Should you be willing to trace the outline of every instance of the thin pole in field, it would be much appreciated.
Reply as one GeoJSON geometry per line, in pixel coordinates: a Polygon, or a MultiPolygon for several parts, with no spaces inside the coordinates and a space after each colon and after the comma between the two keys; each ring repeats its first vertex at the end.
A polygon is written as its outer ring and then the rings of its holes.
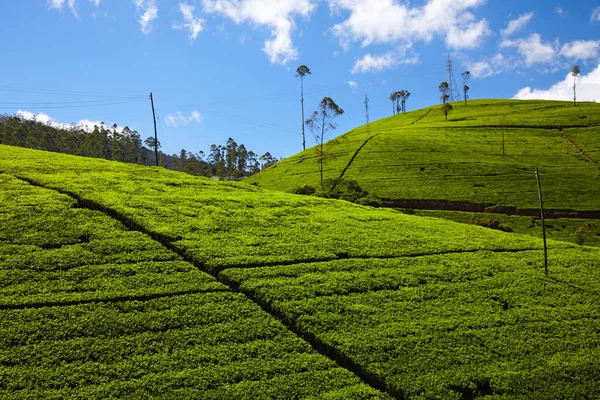
{"type": "Polygon", "coordinates": [[[545,275],[548,276],[548,265],[547,248],[546,235],[544,215],[543,200],[541,187],[539,174],[538,167],[535,172],[537,183],[539,196],[541,215],[542,228],[543,232],[544,255],[544,259],[545,275]]]}
{"type": "Polygon", "coordinates": [[[154,145],[155,155],[156,166],[159,166],[158,151],[157,129],[156,122],[155,112],[152,92],[150,92],[150,97],[152,109],[154,125],[155,141],[154,145]]]}

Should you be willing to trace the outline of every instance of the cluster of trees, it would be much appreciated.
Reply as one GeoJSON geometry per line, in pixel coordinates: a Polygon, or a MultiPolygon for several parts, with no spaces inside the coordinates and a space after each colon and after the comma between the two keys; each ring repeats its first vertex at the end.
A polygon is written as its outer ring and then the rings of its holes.
{"type": "MultiPolygon", "coordinates": [[[[441,109],[445,116],[446,122],[448,118],[448,113],[453,110],[453,106],[447,101],[451,99],[450,91],[452,90],[448,82],[444,81],[439,84],[438,89],[441,95],[440,100],[441,98],[442,105],[441,109]]],[[[467,105],[468,93],[469,89],[468,82],[471,76],[470,71],[466,71],[461,74],[463,81],[463,94],[465,105],[467,105]]]]}
{"type": "MultiPolygon", "coordinates": [[[[138,132],[127,127],[119,131],[116,124],[109,128],[102,124],[89,131],[79,127],[72,127],[65,129],[54,127],[35,120],[24,119],[18,116],[0,115],[0,144],[16,146],[76,155],[147,165],[155,165],[154,138],[150,137],[143,141],[138,132]]],[[[238,179],[248,176],[276,163],[278,159],[274,157],[268,152],[260,156],[249,150],[242,144],[238,144],[230,137],[224,146],[212,144],[207,158],[202,150],[196,154],[183,149],[178,154],[168,155],[159,151],[159,164],[163,167],[196,175],[212,176],[221,179],[238,179]]],[[[162,147],[158,141],[157,148],[162,147]]]]}
{"type": "Polygon", "coordinates": [[[390,94],[389,99],[392,103],[393,115],[406,112],[406,100],[410,97],[411,93],[407,90],[401,90],[399,91],[395,91],[390,94]]]}

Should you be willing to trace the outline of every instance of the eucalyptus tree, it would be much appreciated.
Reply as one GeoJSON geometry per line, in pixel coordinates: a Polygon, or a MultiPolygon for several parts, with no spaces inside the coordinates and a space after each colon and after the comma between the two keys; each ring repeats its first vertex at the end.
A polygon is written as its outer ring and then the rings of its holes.
{"type": "Polygon", "coordinates": [[[453,110],[453,106],[449,103],[447,103],[447,102],[443,104],[441,108],[443,113],[444,113],[446,121],[448,120],[448,115],[449,111],[453,110]]]}
{"type": "Polygon", "coordinates": [[[395,115],[396,104],[397,96],[397,92],[395,91],[390,94],[389,99],[392,103],[393,116],[394,115],[395,115]]]}
{"type": "Polygon", "coordinates": [[[317,152],[317,161],[319,165],[321,187],[323,184],[323,165],[328,155],[323,149],[324,139],[329,132],[336,129],[336,125],[333,120],[344,113],[344,110],[337,105],[330,97],[324,97],[317,108],[306,122],[306,124],[312,131],[318,145],[317,152]]]}
{"type": "Polygon", "coordinates": [[[303,150],[305,150],[306,149],[305,140],[304,107],[303,84],[303,80],[306,75],[310,75],[311,73],[310,69],[306,66],[302,65],[297,68],[296,73],[296,77],[299,77],[301,82],[301,97],[302,119],[302,140],[303,150]]]}
{"type": "Polygon", "coordinates": [[[396,92],[396,112],[399,113],[402,111],[401,104],[401,100],[403,97],[405,93],[404,90],[402,90],[396,92]]]}
{"type": "Polygon", "coordinates": [[[576,79],[580,74],[580,68],[578,64],[574,65],[571,71],[571,75],[573,76],[574,82],[573,86],[574,96],[574,106],[576,106],[576,79]]]}
{"type": "Polygon", "coordinates": [[[469,80],[471,75],[470,71],[466,71],[461,74],[461,75],[463,79],[463,88],[465,105],[467,105],[468,93],[468,92],[470,89],[468,85],[467,84],[469,80]]]}
{"type": "Polygon", "coordinates": [[[448,82],[444,82],[446,81],[443,82],[442,81],[438,87],[438,88],[441,94],[441,98],[442,104],[446,104],[446,103],[450,96],[449,94],[449,90],[450,90],[448,82]]]}
{"type": "Polygon", "coordinates": [[[401,105],[402,112],[406,112],[406,100],[410,97],[411,93],[407,90],[404,90],[400,92],[404,94],[402,94],[401,105]]]}

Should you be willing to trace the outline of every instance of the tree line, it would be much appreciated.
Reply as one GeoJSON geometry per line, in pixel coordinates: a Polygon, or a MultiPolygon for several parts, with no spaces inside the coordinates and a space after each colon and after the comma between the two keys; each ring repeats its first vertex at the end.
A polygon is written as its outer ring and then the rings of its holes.
{"type": "MultiPolygon", "coordinates": [[[[35,120],[24,119],[18,115],[0,115],[0,144],[16,146],[48,151],[146,165],[155,165],[154,138],[150,137],[142,141],[140,133],[127,127],[118,130],[116,124],[107,128],[103,123],[89,131],[79,127],[57,128],[35,120]]],[[[222,179],[239,179],[252,175],[267,167],[277,163],[278,159],[267,152],[261,156],[249,150],[242,144],[238,144],[233,138],[229,138],[225,145],[212,144],[207,155],[202,151],[193,153],[183,149],[177,154],[168,155],[159,150],[159,166],[195,175],[210,176],[222,179]]]]}

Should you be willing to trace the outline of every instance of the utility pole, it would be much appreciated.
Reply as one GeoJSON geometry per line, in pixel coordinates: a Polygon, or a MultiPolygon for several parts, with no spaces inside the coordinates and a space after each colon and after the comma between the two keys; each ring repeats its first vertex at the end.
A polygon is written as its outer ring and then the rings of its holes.
{"type": "Polygon", "coordinates": [[[366,122],[367,132],[371,131],[370,130],[369,127],[369,100],[367,95],[365,95],[365,103],[364,101],[365,107],[366,122]]]}
{"type": "Polygon", "coordinates": [[[154,144],[155,156],[156,166],[159,166],[158,151],[157,129],[156,125],[155,108],[154,110],[153,96],[151,91],[150,93],[150,97],[152,109],[154,125],[155,140],[154,144]]]}
{"type": "Polygon", "coordinates": [[[449,86],[450,92],[450,97],[449,99],[451,103],[461,98],[454,78],[453,69],[453,62],[449,53],[446,64],[447,80],[449,86]]]}
{"type": "Polygon", "coordinates": [[[541,213],[541,218],[543,235],[544,253],[544,259],[545,275],[548,276],[548,265],[547,248],[546,235],[544,215],[543,201],[541,188],[538,168],[536,168],[535,175],[536,175],[539,197],[541,213]]]}

